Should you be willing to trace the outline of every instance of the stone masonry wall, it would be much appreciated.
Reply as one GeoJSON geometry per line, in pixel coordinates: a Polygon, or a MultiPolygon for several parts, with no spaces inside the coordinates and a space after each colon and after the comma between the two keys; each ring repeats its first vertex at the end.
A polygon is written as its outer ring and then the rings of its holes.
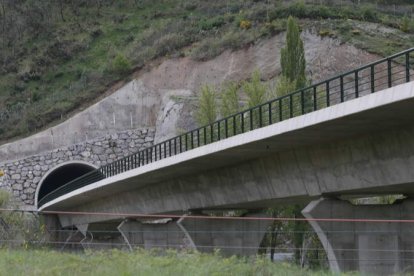
{"type": "Polygon", "coordinates": [[[62,163],[69,161],[84,161],[89,163],[98,167],[106,164],[133,153],[152,145],[154,138],[155,130],[151,128],[138,129],[119,132],[115,134],[105,136],[81,143],[57,149],[6,163],[0,163],[0,170],[4,171],[5,175],[0,178],[0,188],[4,188],[10,191],[19,203],[26,205],[34,205],[35,192],[40,181],[47,172],[62,163]]]}

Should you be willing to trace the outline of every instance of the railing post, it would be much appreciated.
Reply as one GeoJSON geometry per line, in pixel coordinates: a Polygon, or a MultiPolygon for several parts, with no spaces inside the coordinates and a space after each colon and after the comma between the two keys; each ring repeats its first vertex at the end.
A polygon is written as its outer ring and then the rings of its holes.
{"type": "Polygon", "coordinates": [[[171,158],[171,152],[172,154],[171,147],[171,139],[168,140],[169,148],[169,155],[171,158]]]}
{"type": "Polygon", "coordinates": [[[340,96],[341,102],[344,102],[344,86],[343,77],[341,74],[340,79],[340,96]]]}
{"type": "Polygon", "coordinates": [[[234,137],[237,133],[236,118],[237,115],[235,115],[231,118],[233,118],[233,135],[234,137]]]}
{"type": "Polygon", "coordinates": [[[182,137],[180,134],[179,139],[179,152],[182,153],[182,137]]]}
{"type": "Polygon", "coordinates": [[[207,138],[206,129],[208,128],[204,127],[203,130],[204,145],[208,144],[207,143],[207,138]]]}
{"type": "Polygon", "coordinates": [[[200,131],[198,130],[200,130],[198,127],[197,132],[197,144],[199,148],[200,146],[200,131]]]}
{"type": "Polygon", "coordinates": [[[262,127],[262,105],[260,105],[259,108],[259,127],[262,127]]]}
{"type": "Polygon", "coordinates": [[[326,104],[328,108],[330,105],[330,94],[329,81],[327,81],[326,84],[326,104]]]}
{"type": "Polygon", "coordinates": [[[370,68],[371,78],[370,76],[371,80],[371,93],[374,93],[375,91],[375,75],[374,66],[373,64],[370,68]]]}
{"type": "Polygon", "coordinates": [[[218,131],[217,134],[217,138],[219,142],[221,138],[220,125],[220,121],[218,121],[217,124],[218,131]]]}
{"type": "Polygon", "coordinates": [[[391,59],[388,59],[387,62],[387,67],[388,83],[388,88],[391,88],[392,86],[392,68],[391,59]]]}
{"type": "Polygon", "coordinates": [[[163,143],[164,147],[164,158],[168,157],[167,156],[167,143],[165,142],[163,143]]]}
{"type": "Polygon", "coordinates": [[[228,119],[225,119],[225,138],[228,138],[228,119]]]}
{"type": "Polygon", "coordinates": [[[253,111],[254,110],[250,109],[250,130],[249,128],[250,131],[253,130],[253,111]]]}
{"type": "Polygon", "coordinates": [[[358,71],[355,71],[355,77],[354,75],[355,81],[355,97],[358,98],[359,96],[359,76],[358,71]]]}
{"type": "Polygon", "coordinates": [[[244,112],[242,112],[241,114],[240,112],[241,118],[241,132],[244,133],[244,112]]]}
{"type": "Polygon", "coordinates": [[[300,93],[301,103],[301,114],[302,116],[305,112],[304,103],[304,90],[302,89],[300,93]]]}
{"type": "Polygon", "coordinates": [[[290,113],[290,118],[294,117],[293,116],[293,97],[291,93],[289,97],[290,105],[289,103],[290,113]]]}
{"type": "Polygon", "coordinates": [[[316,111],[317,109],[317,88],[315,85],[313,88],[313,100],[314,98],[313,105],[313,110],[316,111]]]}
{"type": "Polygon", "coordinates": [[[406,82],[410,82],[410,52],[407,52],[406,55],[406,82]]]}
{"type": "Polygon", "coordinates": [[[272,111],[271,106],[272,102],[269,102],[268,107],[268,125],[271,125],[272,123],[272,111]]]}
{"type": "Polygon", "coordinates": [[[282,99],[277,100],[279,101],[279,122],[283,120],[283,116],[282,103],[282,99]]]}

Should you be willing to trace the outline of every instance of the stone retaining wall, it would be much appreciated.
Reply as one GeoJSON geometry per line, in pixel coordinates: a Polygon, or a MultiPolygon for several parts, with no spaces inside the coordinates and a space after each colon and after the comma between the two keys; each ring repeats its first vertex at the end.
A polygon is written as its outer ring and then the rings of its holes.
{"type": "Polygon", "coordinates": [[[81,143],[57,149],[10,162],[4,163],[0,163],[0,170],[4,170],[5,175],[0,177],[0,188],[5,188],[10,191],[16,199],[26,205],[34,205],[35,192],[40,181],[45,173],[62,163],[69,161],[84,161],[89,163],[98,167],[106,164],[150,146],[153,144],[155,129],[138,129],[119,132],[115,134],[105,136],[81,143]]]}

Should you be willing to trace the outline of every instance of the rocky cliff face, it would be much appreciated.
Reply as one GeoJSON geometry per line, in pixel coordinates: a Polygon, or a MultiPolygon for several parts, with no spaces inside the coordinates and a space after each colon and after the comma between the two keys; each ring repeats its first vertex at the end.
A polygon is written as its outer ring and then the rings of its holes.
{"type": "MultiPolygon", "coordinates": [[[[248,78],[255,69],[259,69],[264,80],[274,80],[280,73],[280,50],[284,45],[284,33],[269,39],[259,41],[254,45],[238,51],[226,51],[214,59],[204,62],[194,61],[187,57],[174,59],[166,59],[157,66],[146,72],[141,72],[137,78],[126,84],[114,93],[64,122],[49,129],[21,140],[0,146],[0,163],[10,161],[83,142],[122,131],[150,127],[156,129],[154,141],[158,142],[175,135],[179,132],[190,129],[195,126],[193,117],[196,101],[196,96],[200,86],[205,83],[217,85],[229,80],[240,81],[248,78]]],[[[342,44],[338,41],[330,38],[322,38],[309,30],[302,33],[305,46],[308,74],[313,81],[318,81],[377,59],[379,57],[369,54],[350,45],[342,44]]]]}

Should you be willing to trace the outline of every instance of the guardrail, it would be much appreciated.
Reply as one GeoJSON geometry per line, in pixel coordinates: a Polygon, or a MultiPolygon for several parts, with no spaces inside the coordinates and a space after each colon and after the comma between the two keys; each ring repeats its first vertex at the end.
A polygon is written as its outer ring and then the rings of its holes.
{"type": "Polygon", "coordinates": [[[404,83],[409,82],[413,79],[414,73],[411,69],[414,67],[414,47],[407,50],[334,77],[299,90],[287,95],[273,99],[260,105],[247,109],[225,118],[218,120],[211,124],[190,131],[149,147],[99,168],[69,182],[46,195],[39,200],[38,207],[69,192],[98,181],[148,164],[172,156],[243,133],[315,111],[404,83]]]}

